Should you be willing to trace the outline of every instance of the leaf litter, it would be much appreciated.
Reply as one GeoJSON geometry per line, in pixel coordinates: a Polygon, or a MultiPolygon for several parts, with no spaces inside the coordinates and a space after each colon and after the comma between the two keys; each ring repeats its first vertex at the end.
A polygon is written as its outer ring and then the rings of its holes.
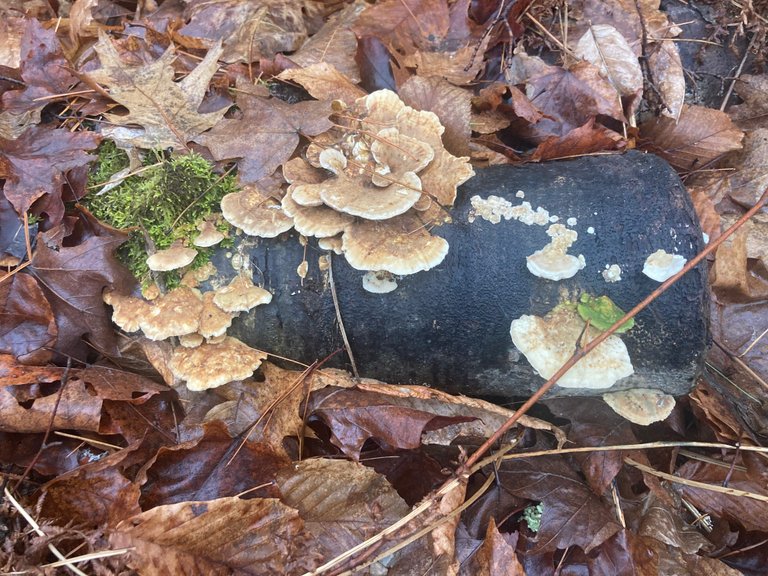
{"type": "MultiPolygon", "coordinates": [[[[487,460],[469,468],[463,464],[513,413],[506,408],[417,386],[391,386],[316,365],[293,371],[265,361],[254,375],[200,392],[191,392],[174,376],[171,345],[116,333],[103,293],[138,296],[137,284],[114,254],[128,235],[98,221],[75,202],[88,198],[87,176],[105,139],[140,157],[145,150],[195,151],[259,190],[269,205],[278,206],[308,147],[334,128],[339,111],[379,88],[391,89],[411,108],[434,113],[444,128],[442,144],[476,165],[536,161],[639,147],[665,158],[681,172],[710,241],[759,199],[766,187],[764,62],[752,59],[733,82],[737,103],[723,107],[691,101],[677,42],[681,29],[655,3],[575,1],[565,4],[418,0],[336,4],[219,1],[181,5],[141,3],[126,11],[111,2],[26,6],[23,18],[1,7],[0,212],[0,373],[2,380],[0,454],[16,498],[2,503],[8,527],[0,554],[6,570],[41,568],[65,554],[95,553],[78,565],[99,573],[296,574],[360,567],[370,573],[544,574],[556,570],[600,574],[759,574],[766,556],[765,439],[767,285],[764,212],[718,249],[712,265],[712,354],[696,387],[662,423],[635,426],[594,398],[548,400],[536,417],[523,416],[487,460]],[[742,446],[740,451],[684,445],[698,441],[742,446]],[[38,517],[39,531],[29,531],[22,510],[38,517]],[[564,444],[589,451],[564,455],[564,444]]],[[[765,37],[765,22],[756,11],[733,6],[716,9],[710,42],[730,42],[729,48],[744,55],[746,41],[765,37]],[[730,39],[717,35],[736,23],[730,39]]]]}

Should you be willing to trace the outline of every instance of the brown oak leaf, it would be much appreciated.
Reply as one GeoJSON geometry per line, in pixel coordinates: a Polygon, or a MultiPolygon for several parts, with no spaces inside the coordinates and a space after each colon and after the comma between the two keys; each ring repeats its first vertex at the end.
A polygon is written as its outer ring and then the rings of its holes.
{"type": "Polygon", "coordinates": [[[98,147],[101,137],[93,132],[78,132],[74,133],[64,129],[53,129],[48,126],[35,125],[28,128],[17,140],[7,140],[0,137],[0,178],[7,178],[3,192],[19,214],[27,213],[36,201],[34,213],[47,213],[52,225],[60,222],[64,212],[64,205],[61,198],[61,192],[66,179],[66,171],[83,166],[96,158],[85,151],[98,147]]]}
{"type": "Polygon", "coordinates": [[[254,182],[273,173],[279,165],[288,160],[299,143],[299,135],[314,136],[330,129],[333,124],[328,118],[331,110],[329,102],[311,101],[288,104],[278,99],[264,97],[246,83],[239,82],[238,107],[243,111],[240,118],[222,120],[210,131],[197,137],[195,141],[208,147],[215,160],[240,159],[238,165],[241,183],[254,182]]]}
{"type": "Polygon", "coordinates": [[[172,65],[176,53],[172,45],[159,59],[144,65],[130,65],[122,61],[118,50],[109,38],[102,31],[99,42],[94,47],[99,56],[102,68],[87,74],[87,78],[107,88],[111,98],[128,109],[130,114],[123,116],[107,113],[107,118],[118,126],[105,127],[101,132],[107,137],[142,148],[185,148],[188,141],[213,126],[222,118],[228,106],[213,112],[203,113],[198,112],[212,77],[217,69],[217,61],[223,50],[218,45],[211,48],[199,65],[180,82],[173,82],[174,72],[172,65]],[[142,130],[126,130],[126,125],[140,125],[142,130]]]}

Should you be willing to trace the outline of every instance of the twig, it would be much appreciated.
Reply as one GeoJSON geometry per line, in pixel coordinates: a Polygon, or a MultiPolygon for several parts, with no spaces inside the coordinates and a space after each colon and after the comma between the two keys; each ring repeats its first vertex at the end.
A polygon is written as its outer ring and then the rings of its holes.
{"type": "Polygon", "coordinates": [[[724,111],[727,105],[734,88],[736,82],[740,76],[747,58],[757,38],[757,33],[753,33],[750,43],[746,49],[744,55],[734,76],[719,109],[720,111],[724,111]]]}
{"type": "Polygon", "coordinates": [[[727,488],[711,484],[683,478],[670,474],[658,471],[648,466],[646,466],[630,458],[625,458],[624,462],[639,469],[639,470],[675,483],[729,495],[744,497],[764,502],[768,502],[768,496],[751,492],[744,491],[732,488],[727,488]]]}
{"type": "Polygon", "coordinates": [[[592,340],[583,348],[579,350],[535,393],[482,445],[475,452],[459,470],[459,474],[469,468],[487,452],[535,403],[555,385],[560,378],[582,358],[604,341],[626,322],[634,317],[656,299],[683,276],[697,265],[716,249],[748,220],[762,208],[768,200],[768,189],[766,189],[756,204],[718,238],[710,243],[705,249],[684,266],[682,270],[664,282],[647,297],[605,331],[592,340]]]}
{"type": "Polygon", "coordinates": [[[346,332],[343,321],[334,282],[332,264],[333,255],[330,253],[328,261],[329,282],[336,316],[343,342],[351,364],[353,375],[357,378],[359,378],[359,373],[346,332]]]}
{"type": "MultiPolygon", "coordinates": [[[[4,495],[12,505],[22,516],[33,529],[38,536],[45,538],[46,534],[42,531],[37,523],[21,505],[14,498],[6,486],[4,490],[4,495]]],[[[67,559],[53,544],[48,543],[48,548],[58,559],[62,561],[64,566],[79,576],[88,576],[73,565],[71,560],[67,559]]]]}

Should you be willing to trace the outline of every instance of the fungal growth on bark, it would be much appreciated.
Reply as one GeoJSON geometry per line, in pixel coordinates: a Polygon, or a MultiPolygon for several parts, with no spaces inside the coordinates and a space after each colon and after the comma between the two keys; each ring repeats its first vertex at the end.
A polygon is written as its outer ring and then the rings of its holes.
{"type": "MultiPolygon", "coordinates": [[[[562,305],[549,312],[544,318],[525,314],[512,322],[510,332],[514,345],[526,358],[531,365],[543,378],[548,379],[552,376],[571,358],[582,337],[582,345],[595,338],[600,332],[587,324],[572,306],[562,305]]],[[[591,352],[575,364],[557,383],[560,387],[573,388],[599,389],[612,387],[619,379],[632,375],[634,370],[624,343],[617,335],[611,335],[591,352]]]]}
{"type": "Polygon", "coordinates": [[[687,261],[683,256],[676,254],[669,254],[661,248],[649,256],[644,263],[643,274],[658,282],[663,282],[670,278],[681,270],[687,261]]]}
{"type": "Polygon", "coordinates": [[[447,211],[454,203],[458,186],[475,174],[467,158],[453,156],[443,147],[442,136],[444,129],[435,113],[416,110],[404,104],[393,91],[379,90],[336,112],[334,119],[336,127],[315,137],[306,152],[306,158],[295,158],[283,165],[283,175],[289,185],[279,204],[274,199],[256,196],[253,191],[229,194],[221,204],[226,220],[249,234],[264,237],[277,235],[255,222],[279,214],[282,231],[292,225],[301,235],[322,239],[322,245],[341,250],[352,267],[361,270],[403,275],[430,269],[442,261],[448,249],[447,242],[431,233],[431,229],[448,220],[447,211]]]}
{"type": "Polygon", "coordinates": [[[104,301],[113,308],[112,321],[128,333],[142,331],[145,337],[154,341],[173,339],[174,344],[170,368],[175,377],[184,380],[189,390],[205,390],[250,376],[267,355],[225,334],[234,319],[242,312],[271,301],[272,295],[267,291],[254,285],[248,276],[240,274],[229,285],[214,291],[201,292],[193,287],[182,285],[150,301],[137,297],[122,295],[115,291],[104,293],[104,301]]]}

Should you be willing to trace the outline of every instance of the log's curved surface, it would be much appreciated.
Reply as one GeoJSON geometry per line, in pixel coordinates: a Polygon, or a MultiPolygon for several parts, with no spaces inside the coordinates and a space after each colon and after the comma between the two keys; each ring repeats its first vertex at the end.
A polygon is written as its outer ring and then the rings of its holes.
{"type": "MultiPolygon", "coordinates": [[[[575,299],[581,292],[607,296],[627,311],[659,285],[641,273],[645,259],[659,248],[691,259],[703,246],[701,230],[685,189],[676,174],[662,159],[633,151],[619,156],[600,156],[522,166],[498,166],[484,169],[460,188],[451,223],[431,230],[448,241],[451,248],[443,262],[434,269],[398,279],[398,288],[389,294],[372,294],[362,289],[362,272],[350,268],[343,256],[333,256],[333,277],[343,321],[361,375],[395,383],[426,384],[450,392],[506,398],[528,395],[544,382],[514,347],[510,337],[510,322],[524,314],[543,315],[565,299],[575,299]],[[585,267],[569,279],[554,281],[536,277],[526,268],[526,257],[550,242],[546,227],[502,219],[497,225],[478,217],[470,223],[471,197],[501,196],[516,206],[524,201],[549,211],[578,232],[569,254],[585,256],[585,267]],[[622,270],[620,282],[605,282],[602,272],[613,263],[622,270]]],[[[274,293],[273,302],[237,319],[228,333],[256,348],[309,363],[343,347],[327,275],[317,260],[323,253],[312,239],[306,249],[308,273],[303,282],[296,272],[306,250],[291,236],[268,240],[246,239],[238,249],[250,261],[255,281],[274,293]]],[[[622,335],[634,367],[634,374],[617,382],[609,391],[637,387],[656,388],[672,394],[684,394],[692,384],[708,338],[706,268],[699,265],[637,317],[635,328],[622,335]]],[[[599,394],[607,390],[554,388],[553,394],[599,394]]],[[[349,367],[348,357],[341,352],[330,365],[349,367]]],[[[216,262],[219,270],[231,267],[220,253],[216,262]]]]}

